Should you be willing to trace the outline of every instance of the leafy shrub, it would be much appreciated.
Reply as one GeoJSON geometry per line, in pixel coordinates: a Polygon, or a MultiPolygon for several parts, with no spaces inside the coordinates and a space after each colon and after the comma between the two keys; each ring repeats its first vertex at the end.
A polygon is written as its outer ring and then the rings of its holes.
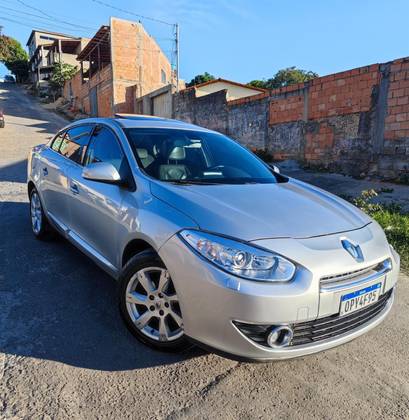
{"type": "Polygon", "coordinates": [[[362,191],[361,195],[355,198],[349,199],[353,204],[365,212],[379,223],[384,230],[389,242],[401,256],[401,264],[404,269],[409,269],[409,214],[405,214],[398,205],[392,204],[388,205],[372,202],[379,195],[374,189],[362,191]]]}

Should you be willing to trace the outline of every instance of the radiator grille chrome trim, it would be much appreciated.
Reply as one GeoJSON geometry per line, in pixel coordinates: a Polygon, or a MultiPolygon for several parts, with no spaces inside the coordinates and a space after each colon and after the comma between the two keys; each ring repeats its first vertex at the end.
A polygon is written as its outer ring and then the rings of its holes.
{"type": "Polygon", "coordinates": [[[357,270],[339,274],[321,277],[320,282],[320,292],[330,292],[339,291],[353,287],[375,280],[391,271],[392,267],[392,263],[390,257],[380,263],[376,264],[357,270]]]}

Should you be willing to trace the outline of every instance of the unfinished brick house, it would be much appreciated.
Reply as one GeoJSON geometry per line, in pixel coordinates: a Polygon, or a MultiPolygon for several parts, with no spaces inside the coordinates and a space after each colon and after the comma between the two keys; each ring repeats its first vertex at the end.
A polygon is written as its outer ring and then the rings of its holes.
{"type": "Polygon", "coordinates": [[[67,82],[64,87],[63,96],[72,103],[72,107],[91,116],[110,116],[116,113],[134,113],[136,99],[172,82],[172,73],[171,64],[154,39],[148,34],[140,23],[128,21],[111,17],[109,26],[102,26],[77,57],[80,69],[73,79],[67,82]]]}

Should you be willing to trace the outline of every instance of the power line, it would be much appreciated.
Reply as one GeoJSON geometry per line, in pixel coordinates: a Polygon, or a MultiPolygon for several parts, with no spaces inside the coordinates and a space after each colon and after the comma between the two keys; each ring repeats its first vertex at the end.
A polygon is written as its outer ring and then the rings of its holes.
{"type": "MultiPolygon", "coordinates": [[[[141,50],[159,52],[169,54],[172,68],[174,65],[174,53],[176,57],[176,71],[177,75],[176,77],[178,80],[179,66],[179,32],[178,25],[158,19],[134,13],[105,2],[100,0],[90,0],[95,3],[139,18],[170,26],[175,29],[175,50],[170,51],[159,48],[158,50],[154,49],[139,49],[141,50]]],[[[61,25],[56,24],[55,21],[68,26],[69,30],[75,32],[80,32],[84,29],[88,31],[95,31],[96,29],[88,26],[80,25],[59,18],[46,12],[39,8],[32,6],[21,0],[15,0],[25,7],[41,13],[43,16],[14,9],[2,6],[2,9],[7,9],[17,13],[24,14],[35,18],[44,20],[48,26],[52,26],[60,28],[61,25]]],[[[24,26],[31,27],[28,24],[3,16],[2,19],[24,26]]],[[[13,17],[22,18],[22,16],[16,16],[3,10],[4,13],[12,16],[13,17]]],[[[0,0],[6,2],[6,4],[10,5],[10,0],[0,0]]],[[[162,39],[167,41],[171,41],[171,39],[162,39]]]]}
{"type": "MultiPolygon", "coordinates": [[[[55,21],[55,19],[46,17],[40,15],[27,12],[11,8],[5,6],[1,6],[1,10],[5,13],[5,10],[8,10],[16,13],[23,14],[28,16],[37,17],[37,18],[49,21],[51,21],[52,25],[55,21]]],[[[86,27],[85,26],[82,28],[88,28],[89,30],[96,31],[97,29],[98,28],[86,27]]],[[[68,23],[66,23],[66,25],[73,26],[77,26],[76,24],[68,23]]]]}
{"type": "MultiPolygon", "coordinates": [[[[22,26],[29,27],[31,30],[33,26],[28,23],[23,23],[14,19],[8,18],[10,17],[0,16],[0,19],[2,19],[22,26]]],[[[45,32],[49,31],[48,30],[48,29],[39,28],[37,29],[42,30],[45,32]]],[[[73,31],[81,31],[78,29],[70,29],[73,31]]],[[[58,25],[52,25],[50,26],[54,26],[58,27],[58,25]]]]}
{"type": "Polygon", "coordinates": [[[127,10],[117,7],[100,0],[90,0],[92,1],[99,4],[112,9],[115,10],[144,19],[171,26],[174,26],[175,24],[160,20],[155,18],[149,17],[131,12],[127,10]]]}
{"type": "Polygon", "coordinates": [[[90,30],[95,30],[92,28],[72,23],[59,19],[59,18],[49,14],[41,9],[37,8],[27,4],[22,0],[15,0],[19,3],[28,8],[39,12],[43,14],[43,15],[55,20],[61,23],[67,24],[78,28],[90,30]]]}
{"type": "MultiPolygon", "coordinates": [[[[60,27],[62,23],[57,23],[57,19],[54,17],[47,17],[52,15],[46,14],[41,10],[42,16],[37,14],[26,12],[28,11],[19,10],[9,7],[7,7],[0,3],[0,14],[2,10],[6,14],[5,9],[13,12],[42,19],[47,21],[47,24],[60,27]]],[[[90,26],[80,25],[67,21],[63,21],[65,25],[72,27],[89,30],[90,31],[95,31],[98,29],[90,26]]],[[[1,3],[6,2],[7,5],[11,5],[16,6],[11,0],[0,0],[1,3]]],[[[25,16],[17,16],[20,18],[25,18],[25,16]]],[[[66,18],[71,19],[70,17],[61,16],[66,18]]],[[[76,17],[74,21],[79,21],[76,17]]],[[[28,4],[27,7],[31,7],[28,4]]],[[[39,8],[34,10],[40,10],[39,8]]],[[[15,0],[13,1],[19,1],[15,0]]]]}
{"type": "Polygon", "coordinates": [[[51,22],[45,18],[40,17],[40,16],[35,18],[31,17],[27,18],[24,16],[14,14],[5,10],[2,10],[3,15],[5,15],[9,16],[13,18],[22,19],[29,19],[24,21],[27,22],[31,23],[36,26],[41,25],[46,25],[49,27],[53,27],[58,28],[56,29],[60,31],[62,30],[66,31],[79,32],[83,33],[84,31],[80,29],[71,27],[71,26],[64,24],[60,24],[51,22]]]}
{"type": "Polygon", "coordinates": [[[8,18],[3,16],[0,16],[0,20],[1,19],[8,21],[24,26],[31,28],[32,28],[32,25],[22,23],[13,19],[8,18]]]}

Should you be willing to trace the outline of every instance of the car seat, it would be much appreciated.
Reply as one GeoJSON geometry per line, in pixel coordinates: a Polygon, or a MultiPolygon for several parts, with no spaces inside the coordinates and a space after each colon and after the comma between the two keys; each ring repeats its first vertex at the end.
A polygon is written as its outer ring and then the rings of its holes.
{"type": "Polygon", "coordinates": [[[168,158],[168,163],[166,164],[160,165],[159,172],[159,178],[162,180],[182,180],[188,178],[188,169],[186,165],[179,163],[186,159],[186,155],[184,147],[176,146],[170,151],[168,158]]]}

